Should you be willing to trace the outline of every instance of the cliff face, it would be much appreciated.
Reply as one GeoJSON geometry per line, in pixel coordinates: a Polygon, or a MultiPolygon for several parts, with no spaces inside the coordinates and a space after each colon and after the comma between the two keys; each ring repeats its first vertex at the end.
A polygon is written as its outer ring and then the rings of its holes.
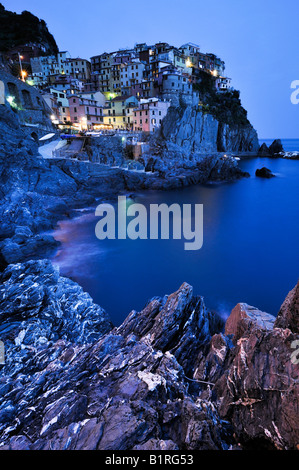
{"type": "Polygon", "coordinates": [[[217,144],[217,150],[220,152],[232,152],[236,153],[241,152],[251,152],[257,154],[259,149],[259,145],[257,133],[253,127],[249,124],[245,125],[231,125],[223,123],[218,123],[217,144]]]}
{"type": "Polygon", "coordinates": [[[249,123],[241,124],[229,124],[220,122],[210,114],[203,113],[197,108],[189,106],[182,108],[170,108],[167,115],[162,122],[161,129],[157,134],[157,138],[165,140],[180,147],[186,153],[225,152],[257,152],[259,148],[258,137],[256,132],[249,123]]]}
{"type": "Polygon", "coordinates": [[[195,107],[188,106],[185,108],[170,108],[165,118],[162,122],[160,136],[164,139],[181,147],[184,151],[189,153],[194,152],[217,152],[217,145],[218,123],[211,115],[198,112],[195,107]]]}

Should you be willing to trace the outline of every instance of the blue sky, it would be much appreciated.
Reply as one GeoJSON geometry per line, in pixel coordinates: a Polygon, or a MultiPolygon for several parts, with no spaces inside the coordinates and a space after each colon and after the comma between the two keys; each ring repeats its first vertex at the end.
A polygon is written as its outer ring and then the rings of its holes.
{"type": "Polygon", "coordinates": [[[81,1],[53,0],[46,2],[38,0],[0,0],[6,8],[19,13],[25,9],[45,20],[60,49],[67,50],[75,57],[81,56],[88,59],[93,55],[126,47],[131,47],[137,42],[152,43],[162,41],[178,46],[190,41],[200,45],[203,52],[212,52],[220,56],[226,63],[226,74],[232,78],[234,87],[240,90],[242,103],[248,111],[248,116],[261,138],[299,138],[299,105],[292,104],[290,100],[292,80],[299,80],[299,51],[298,30],[299,4],[298,0],[221,0],[207,1],[197,0],[179,1],[175,0],[127,1],[90,0],[86,2],[81,1]]]}

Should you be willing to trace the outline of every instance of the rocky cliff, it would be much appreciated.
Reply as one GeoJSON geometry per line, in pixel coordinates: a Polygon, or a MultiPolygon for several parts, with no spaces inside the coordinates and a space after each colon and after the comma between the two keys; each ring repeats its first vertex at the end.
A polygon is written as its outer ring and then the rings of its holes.
{"type": "Polygon", "coordinates": [[[187,106],[176,107],[170,108],[162,123],[160,130],[156,134],[155,139],[161,144],[164,140],[167,144],[172,144],[171,148],[177,145],[177,150],[186,153],[191,157],[196,158],[197,154],[201,154],[209,152],[214,152],[253,153],[258,153],[259,147],[257,134],[249,122],[243,123],[234,122],[230,123],[219,121],[211,114],[205,113],[197,107],[187,106]]]}

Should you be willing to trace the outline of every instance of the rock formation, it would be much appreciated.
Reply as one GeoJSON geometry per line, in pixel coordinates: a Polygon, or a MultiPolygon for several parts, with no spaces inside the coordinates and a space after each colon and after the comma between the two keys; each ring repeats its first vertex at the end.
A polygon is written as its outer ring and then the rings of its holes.
{"type": "Polygon", "coordinates": [[[284,151],[281,140],[279,139],[275,139],[269,147],[269,151],[271,155],[274,155],[279,154],[279,153],[284,151]]]}
{"type": "MultiPolygon", "coordinates": [[[[291,362],[291,344],[299,335],[286,328],[277,327],[270,315],[243,304],[236,306],[227,322],[224,334],[221,320],[214,314],[208,312],[201,297],[194,296],[191,286],[185,283],[175,293],[150,300],[141,312],[132,311],[120,327],[112,329],[103,310],[93,304],[86,294],[70,281],[60,277],[48,262],[31,262],[7,267],[2,276],[2,298],[8,307],[1,323],[1,333],[7,346],[7,362],[0,371],[0,450],[21,449],[43,450],[47,449],[130,450],[138,449],[165,450],[200,450],[267,448],[296,449],[299,436],[298,413],[298,367],[291,362]]],[[[290,319],[296,300],[292,294],[280,314],[290,319]]]]}
{"type": "Polygon", "coordinates": [[[178,108],[170,108],[166,116],[162,122],[161,129],[157,133],[157,137],[173,144],[190,154],[210,152],[233,152],[238,153],[242,152],[253,153],[258,151],[259,147],[257,133],[249,123],[245,125],[229,124],[218,122],[216,118],[209,114],[204,113],[196,107],[187,106],[178,108]]]}
{"type": "Polygon", "coordinates": [[[255,173],[256,176],[258,177],[267,178],[271,178],[275,176],[271,171],[271,170],[265,167],[260,168],[262,169],[257,169],[255,173]]]}

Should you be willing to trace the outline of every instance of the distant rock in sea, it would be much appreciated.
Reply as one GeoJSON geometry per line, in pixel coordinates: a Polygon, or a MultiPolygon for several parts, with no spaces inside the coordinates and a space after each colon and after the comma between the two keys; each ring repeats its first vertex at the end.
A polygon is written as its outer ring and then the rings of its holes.
{"type": "Polygon", "coordinates": [[[282,153],[284,153],[284,149],[282,143],[280,139],[275,139],[269,147],[264,143],[260,146],[258,152],[258,156],[263,157],[277,157],[281,156],[282,153]]]}
{"type": "Polygon", "coordinates": [[[282,143],[280,139],[275,139],[269,147],[269,151],[271,155],[274,155],[279,154],[279,153],[284,151],[284,149],[282,143]]]}
{"type": "Polygon", "coordinates": [[[271,170],[265,167],[260,168],[262,169],[257,169],[255,173],[256,176],[258,177],[267,178],[271,178],[275,176],[271,171],[271,170]]]}

